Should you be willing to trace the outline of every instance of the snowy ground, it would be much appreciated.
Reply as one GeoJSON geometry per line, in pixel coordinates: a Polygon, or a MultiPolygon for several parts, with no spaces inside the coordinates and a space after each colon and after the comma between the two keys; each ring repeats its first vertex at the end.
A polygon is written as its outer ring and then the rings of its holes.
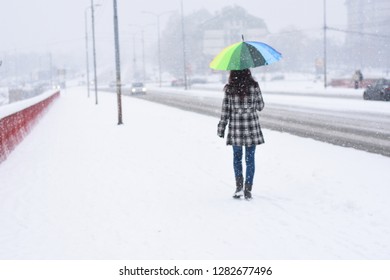
{"type": "Polygon", "coordinates": [[[217,119],[171,108],[128,97],[123,97],[124,125],[117,127],[116,96],[109,93],[99,92],[99,106],[94,105],[93,98],[87,99],[85,88],[71,88],[65,91],[31,133],[0,166],[0,259],[390,259],[390,203],[389,174],[390,158],[271,131],[263,130],[267,143],[257,148],[256,171],[252,202],[233,200],[234,182],[231,147],[225,147],[225,141],[216,136],[217,119]]]}

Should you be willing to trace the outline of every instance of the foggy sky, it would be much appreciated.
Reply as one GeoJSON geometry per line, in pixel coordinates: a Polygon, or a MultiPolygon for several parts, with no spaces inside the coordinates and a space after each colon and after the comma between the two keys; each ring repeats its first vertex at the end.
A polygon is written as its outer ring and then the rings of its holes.
{"type": "MultiPolygon", "coordinates": [[[[1,0],[0,9],[1,13],[0,30],[0,55],[7,52],[54,51],[66,52],[70,51],[83,50],[84,46],[85,10],[90,4],[91,0],[15,0],[9,1],[1,0]]],[[[293,26],[301,29],[320,28],[323,23],[323,0],[183,0],[185,14],[189,14],[195,10],[205,8],[213,13],[225,6],[232,5],[236,3],[244,8],[251,14],[264,19],[270,32],[277,32],[289,26],[293,26]]],[[[137,26],[150,25],[145,31],[151,33],[151,24],[155,24],[156,18],[141,11],[149,11],[157,14],[163,12],[173,10],[180,11],[180,0],[118,0],[119,25],[121,40],[136,32],[137,26]]],[[[96,11],[96,38],[101,42],[112,40],[113,34],[113,0],[94,0],[95,4],[102,4],[96,11]]],[[[346,27],[346,8],[343,0],[327,0],[327,13],[328,25],[340,27],[346,27]]],[[[161,17],[163,30],[167,15],[161,17]]],[[[88,20],[90,24],[90,12],[88,20]]]]}

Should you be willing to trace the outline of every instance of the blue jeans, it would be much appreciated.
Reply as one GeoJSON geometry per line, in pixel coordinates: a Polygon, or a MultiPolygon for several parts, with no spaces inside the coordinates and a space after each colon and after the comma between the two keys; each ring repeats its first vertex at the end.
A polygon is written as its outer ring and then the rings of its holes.
{"type": "MultiPolygon", "coordinates": [[[[246,169],[245,184],[248,185],[252,185],[255,171],[255,154],[256,146],[254,145],[255,146],[245,147],[245,155],[246,169]]],[[[233,154],[234,156],[233,161],[235,176],[237,178],[243,176],[242,158],[243,154],[243,147],[241,146],[233,146],[233,154]]]]}

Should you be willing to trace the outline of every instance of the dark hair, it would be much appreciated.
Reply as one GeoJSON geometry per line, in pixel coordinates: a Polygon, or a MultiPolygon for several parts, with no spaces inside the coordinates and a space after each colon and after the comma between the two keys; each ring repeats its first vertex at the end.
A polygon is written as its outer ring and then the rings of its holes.
{"type": "Polygon", "coordinates": [[[248,68],[243,70],[232,70],[230,71],[230,75],[228,80],[228,84],[225,85],[225,91],[227,90],[228,93],[233,95],[237,94],[241,97],[243,97],[248,94],[251,86],[258,86],[258,84],[254,79],[252,76],[251,72],[248,68]]]}

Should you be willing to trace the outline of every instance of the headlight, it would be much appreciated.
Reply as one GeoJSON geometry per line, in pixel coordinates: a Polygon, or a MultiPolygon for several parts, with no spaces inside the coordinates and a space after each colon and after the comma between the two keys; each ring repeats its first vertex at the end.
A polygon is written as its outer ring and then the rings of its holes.
{"type": "Polygon", "coordinates": [[[142,88],[142,91],[145,92],[146,92],[146,88],[142,88]]]}

